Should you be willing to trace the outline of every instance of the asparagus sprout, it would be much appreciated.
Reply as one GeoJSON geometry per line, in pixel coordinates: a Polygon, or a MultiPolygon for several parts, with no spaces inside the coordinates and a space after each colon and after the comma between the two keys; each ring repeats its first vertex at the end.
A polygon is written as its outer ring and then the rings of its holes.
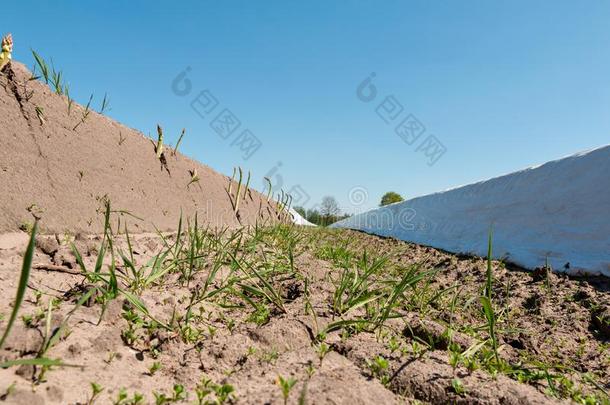
{"type": "Polygon", "coordinates": [[[3,37],[1,44],[0,61],[0,71],[10,62],[12,58],[13,42],[12,36],[10,33],[3,37]]]}

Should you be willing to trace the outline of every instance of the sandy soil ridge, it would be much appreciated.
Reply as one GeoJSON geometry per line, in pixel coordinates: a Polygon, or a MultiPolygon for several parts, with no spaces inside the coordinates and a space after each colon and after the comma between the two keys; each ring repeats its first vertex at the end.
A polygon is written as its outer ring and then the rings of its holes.
{"type": "Polygon", "coordinates": [[[235,214],[227,189],[231,179],[166,147],[167,171],[161,166],[150,140],[139,132],[92,111],[81,125],[74,129],[82,118],[86,108],[74,103],[69,112],[67,96],[54,94],[43,82],[31,80],[32,74],[21,64],[14,62],[0,73],[0,140],[3,151],[0,161],[0,233],[15,231],[32,219],[26,209],[35,203],[35,208],[43,212],[42,232],[100,232],[101,222],[96,213],[102,206],[101,199],[109,198],[114,209],[127,211],[143,220],[124,215],[125,220],[133,224],[133,231],[175,230],[181,213],[191,218],[198,211],[200,224],[232,227],[260,222],[276,215],[265,198],[253,190],[249,191],[239,208],[239,220],[235,214]],[[189,185],[192,169],[196,169],[200,180],[189,185]]]}

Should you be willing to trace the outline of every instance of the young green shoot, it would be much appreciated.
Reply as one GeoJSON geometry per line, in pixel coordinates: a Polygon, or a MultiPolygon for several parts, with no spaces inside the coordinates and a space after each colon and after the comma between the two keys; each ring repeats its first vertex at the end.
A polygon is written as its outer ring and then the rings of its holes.
{"type": "Polygon", "coordinates": [[[453,390],[456,394],[461,396],[466,392],[465,388],[462,382],[459,378],[456,378],[452,379],[451,384],[453,390]]]}
{"type": "Polygon", "coordinates": [[[217,384],[206,378],[204,378],[196,388],[197,404],[202,405],[210,405],[215,404],[220,405],[225,403],[234,401],[236,398],[235,393],[234,395],[235,390],[233,386],[229,384],[217,384]],[[209,400],[208,397],[212,394],[216,395],[215,401],[209,400]]]}
{"type": "Polygon", "coordinates": [[[552,269],[549,263],[548,256],[547,256],[545,260],[545,285],[548,291],[552,290],[551,289],[550,274],[552,273],[552,269]]]}
{"type": "Polygon", "coordinates": [[[46,84],[49,84],[50,76],[50,70],[45,60],[38,54],[33,50],[31,50],[32,53],[34,57],[36,63],[41,72],[43,78],[46,84]]]}
{"type": "Polygon", "coordinates": [[[379,379],[382,384],[386,385],[390,382],[389,367],[389,361],[381,356],[377,356],[371,361],[367,361],[367,364],[371,371],[374,376],[379,379]]]}
{"type": "Polygon", "coordinates": [[[276,381],[279,387],[280,387],[283,399],[285,405],[288,403],[290,392],[297,382],[297,380],[293,378],[290,377],[286,379],[279,375],[276,381]]]}
{"type": "Polygon", "coordinates": [[[91,111],[91,103],[93,99],[93,94],[91,94],[89,99],[86,105],[80,120],[79,121],[73,128],[74,131],[81,125],[84,123],[89,116],[91,111]]]}
{"type": "Polygon", "coordinates": [[[152,376],[159,370],[160,370],[162,366],[160,362],[155,361],[149,368],[149,375],[152,376]]]}
{"type": "Polygon", "coordinates": [[[51,62],[52,67],[51,74],[51,84],[53,89],[56,94],[61,95],[62,95],[64,91],[63,89],[62,76],[62,72],[60,71],[56,71],[56,70],[52,61],[51,62]]]}
{"type": "Polygon", "coordinates": [[[200,178],[198,175],[197,170],[195,167],[194,169],[190,170],[188,170],[191,177],[189,183],[187,184],[187,188],[192,184],[196,182],[199,182],[200,178]]]}
{"type": "MultiPolygon", "coordinates": [[[[49,301],[42,344],[38,351],[36,359],[41,360],[46,359],[46,354],[50,348],[54,346],[64,335],[67,329],[69,320],[74,313],[86,302],[89,301],[97,290],[95,287],[90,289],[84,294],[80,298],[74,306],[63,319],[58,327],[52,329],[52,306],[53,302],[49,301]]],[[[44,381],[44,375],[50,366],[41,363],[41,370],[37,381],[44,381]]]]}
{"type": "Polygon", "coordinates": [[[69,90],[69,87],[66,83],[64,86],[64,94],[66,95],[67,99],[67,110],[68,116],[70,116],[74,100],[71,98],[69,90]]]}
{"type": "Polygon", "coordinates": [[[175,384],[173,388],[173,393],[169,396],[163,393],[153,392],[155,399],[155,405],[163,405],[171,403],[183,402],[186,398],[186,392],[184,386],[180,384],[175,384]]]}
{"type": "Polygon", "coordinates": [[[330,349],[329,345],[324,342],[321,342],[321,343],[317,345],[316,349],[318,356],[320,366],[321,366],[323,361],[326,356],[330,351],[330,349]]]}
{"type": "Polygon", "coordinates": [[[499,364],[498,343],[496,333],[496,321],[497,323],[496,315],[493,308],[492,293],[493,274],[492,271],[492,230],[490,229],[488,240],[487,268],[486,283],[483,296],[480,299],[485,317],[487,321],[487,325],[496,364],[499,364]]]}
{"type": "Polygon", "coordinates": [[[87,402],[87,405],[93,405],[94,403],[97,399],[104,389],[100,384],[93,382],[90,383],[92,393],[87,402]]]}
{"type": "Polygon", "coordinates": [[[109,101],[110,101],[107,95],[105,92],[99,112],[101,114],[102,114],[108,110],[109,110],[109,101]]]}

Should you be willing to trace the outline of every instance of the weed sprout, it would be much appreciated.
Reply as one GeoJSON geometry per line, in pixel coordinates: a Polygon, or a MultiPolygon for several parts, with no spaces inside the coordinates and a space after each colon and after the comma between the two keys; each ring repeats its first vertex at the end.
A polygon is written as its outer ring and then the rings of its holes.
{"type": "Polygon", "coordinates": [[[277,381],[276,381],[281,390],[284,403],[284,405],[286,405],[288,401],[289,396],[292,389],[297,382],[297,380],[293,378],[283,378],[282,376],[278,376],[277,381]]]}

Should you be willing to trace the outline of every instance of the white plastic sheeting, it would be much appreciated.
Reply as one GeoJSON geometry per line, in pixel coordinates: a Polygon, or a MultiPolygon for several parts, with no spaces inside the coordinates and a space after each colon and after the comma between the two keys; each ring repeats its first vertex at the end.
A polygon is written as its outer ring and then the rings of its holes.
{"type": "Polygon", "coordinates": [[[308,221],[292,208],[290,208],[289,212],[292,217],[293,223],[298,224],[296,225],[311,226],[315,226],[315,225],[308,221]]]}
{"type": "Polygon", "coordinates": [[[493,256],[530,269],[544,265],[547,258],[554,270],[572,273],[583,272],[610,276],[610,145],[578,154],[503,176],[375,209],[338,222],[333,227],[349,228],[430,246],[452,252],[486,256],[489,231],[493,228],[493,256]]]}

